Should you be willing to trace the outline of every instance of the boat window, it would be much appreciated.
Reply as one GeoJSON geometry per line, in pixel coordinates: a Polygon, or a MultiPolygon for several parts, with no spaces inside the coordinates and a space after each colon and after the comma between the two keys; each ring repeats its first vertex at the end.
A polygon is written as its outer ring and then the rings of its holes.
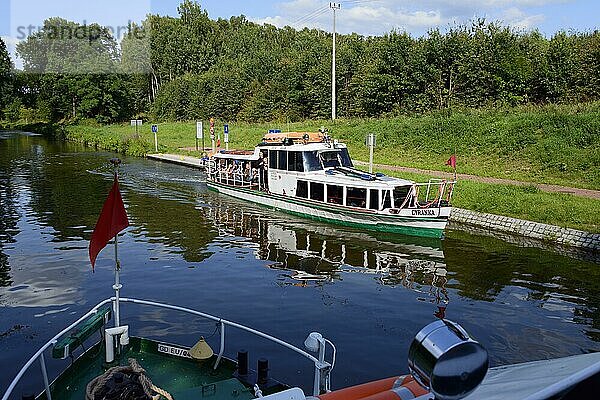
{"type": "Polygon", "coordinates": [[[342,164],[342,166],[352,168],[353,166],[348,150],[345,148],[341,149],[339,154],[342,164]]]}
{"type": "Polygon", "coordinates": [[[304,167],[303,163],[302,152],[288,152],[288,170],[291,171],[300,172],[304,172],[304,167]]]}
{"type": "Polygon", "coordinates": [[[332,185],[327,185],[327,201],[328,203],[337,204],[343,204],[343,188],[342,186],[332,185]]]}
{"type": "Polygon", "coordinates": [[[402,186],[400,187],[396,187],[393,192],[394,198],[394,207],[396,208],[400,208],[406,205],[405,203],[406,199],[407,196],[410,190],[410,186],[402,186]]]}
{"type": "Polygon", "coordinates": [[[327,151],[320,154],[323,164],[324,168],[335,167],[339,167],[340,165],[340,161],[338,157],[339,152],[335,151],[327,151]]]}
{"type": "Polygon", "coordinates": [[[348,187],[347,192],[346,205],[351,207],[366,208],[367,190],[366,188],[358,188],[348,187]]]}
{"type": "Polygon", "coordinates": [[[278,164],[277,155],[277,151],[269,151],[269,168],[272,169],[277,169],[278,164]]]}
{"type": "Polygon", "coordinates": [[[298,180],[297,182],[296,195],[298,197],[304,198],[308,198],[308,182],[306,181],[298,180]]]}
{"type": "Polygon", "coordinates": [[[287,152],[285,151],[278,151],[278,169],[281,170],[287,170],[287,152]]]}
{"type": "Polygon", "coordinates": [[[311,182],[310,185],[310,196],[311,200],[324,201],[324,184],[320,183],[311,182]]]}
{"type": "Polygon", "coordinates": [[[304,161],[304,170],[308,172],[322,170],[322,167],[316,151],[305,151],[304,153],[303,151],[304,161]]]}
{"type": "Polygon", "coordinates": [[[384,190],[382,191],[383,201],[383,209],[387,209],[391,208],[391,198],[390,191],[388,190],[384,190]]]}
{"type": "Polygon", "coordinates": [[[377,189],[370,189],[369,193],[370,199],[370,204],[369,208],[375,210],[379,210],[379,190],[377,189]]]}

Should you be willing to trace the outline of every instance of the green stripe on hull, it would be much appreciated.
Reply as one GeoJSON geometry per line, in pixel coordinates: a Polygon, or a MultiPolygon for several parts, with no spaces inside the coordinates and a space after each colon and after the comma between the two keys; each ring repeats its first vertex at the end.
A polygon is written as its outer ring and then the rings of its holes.
{"type": "MultiPolygon", "coordinates": [[[[329,218],[322,217],[272,206],[259,202],[239,198],[220,191],[218,185],[213,182],[209,182],[207,186],[210,190],[227,195],[231,197],[250,202],[273,209],[297,216],[317,221],[355,228],[367,229],[373,231],[395,233],[412,236],[435,238],[442,238],[444,230],[442,229],[406,226],[394,224],[379,223],[374,225],[370,224],[358,223],[329,218]]],[[[226,185],[225,188],[236,191],[242,191],[255,195],[264,196],[260,193],[256,193],[252,191],[231,187],[226,185]]],[[[310,205],[300,203],[301,205],[310,207],[310,205]]],[[[423,220],[424,222],[431,221],[431,219],[423,220]]]]}
{"type": "Polygon", "coordinates": [[[354,228],[362,228],[374,231],[381,232],[397,233],[412,236],[435,238],[443,238],[443,230],[431,228],[417,228],[398,225],[380,224],[374,225],[357,223],[315,216],[298,212],[276,208],[278,210],[294,215],[321,222],[325,222],[354,228]]]}

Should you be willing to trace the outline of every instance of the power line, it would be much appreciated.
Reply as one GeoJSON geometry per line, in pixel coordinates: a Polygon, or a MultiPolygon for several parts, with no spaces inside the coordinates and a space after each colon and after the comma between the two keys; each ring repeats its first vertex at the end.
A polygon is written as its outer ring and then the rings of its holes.
{"type": "Polygon", "coordinates": [[[328,11],[328,6],[321,6],[321,7],[303,16],[292,22],[292,26],[300,24],[309,20],[311,20],[315,18],[328,11]]]}

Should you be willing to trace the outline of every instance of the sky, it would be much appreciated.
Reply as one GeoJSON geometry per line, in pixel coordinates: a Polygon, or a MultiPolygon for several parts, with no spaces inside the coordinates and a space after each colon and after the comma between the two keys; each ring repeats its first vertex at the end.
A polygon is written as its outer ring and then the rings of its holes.
{"type": "MultiPolygon", "coordinates": [[[[364,35],[381,35],[392,30],[405,31],[415,36],[425,35],[429,29],[438,27],[443,30],[455,24],[468,23],[477,17],[492,21],[499,21],[519,29],[527,30],[538,29],[548,37],[560,30],[588,31],[600,28],[600,0],[371,0],[340,0],[341,7],[336,13],[337,31],[341,33],[358,33],[364,35]]],[[[54,16],[59,16],[81,23],[95,22],[118,29],[127,25],[128,21],[141,21],[148,13],[176,16],[179,0],[97,0],[93,1],[75,0],[0,0],[0,35],[7,44],[14,60],[14,45],[43,23],[44,19],[54,16]]],[[[295,28],[312,27],[332,31],[333,12],[329,7],[329,0],[202,0],[198,1],[212,18],[225,18],[242,14],[252,21],[272,24],[280,27],[289,25],[295,28]]]]}

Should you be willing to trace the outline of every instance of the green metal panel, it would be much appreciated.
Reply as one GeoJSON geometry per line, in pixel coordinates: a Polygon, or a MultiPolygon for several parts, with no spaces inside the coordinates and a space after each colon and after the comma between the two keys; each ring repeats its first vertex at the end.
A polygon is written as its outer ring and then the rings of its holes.
{"type": "Polygon", "coordinates": [[[52,353],[53,358],[64,359],[68,357],[92,335],[105,325],[111,318],[111,307],[106,307],[101,309],[94,315],[89,318],[76,327],[70,334],[70,335],[60,340],[53,346],[52,353]]]}

